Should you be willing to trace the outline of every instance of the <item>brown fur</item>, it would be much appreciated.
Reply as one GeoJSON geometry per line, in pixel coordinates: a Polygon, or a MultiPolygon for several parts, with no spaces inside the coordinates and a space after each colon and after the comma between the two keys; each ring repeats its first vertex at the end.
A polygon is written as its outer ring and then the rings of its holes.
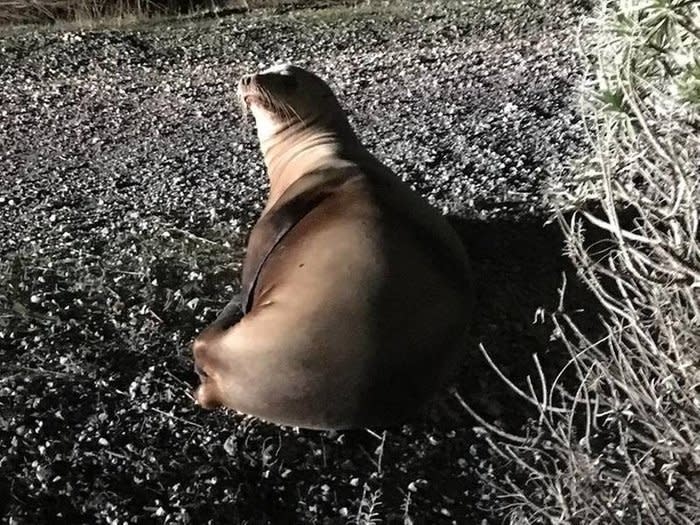
{"type": "Polygon", "coordinates": [[[330,89],[320,78],[296,67],[260,74],[239,85],[239,92],[255,116],[271,183],[270,195],[265,211],[251,233],[243,274],[244,317],[235,325],[219,319],[198,336],[193,348],[202,383],[195,396],[204,407],[225,405],[276,423],[313,428],[343,428],[393,424],[409,418],[441,387],[465,350],[462,343],[471,311],[472,287],[467,259],[458,237],[441,216],[360,145],[330,89]]]}

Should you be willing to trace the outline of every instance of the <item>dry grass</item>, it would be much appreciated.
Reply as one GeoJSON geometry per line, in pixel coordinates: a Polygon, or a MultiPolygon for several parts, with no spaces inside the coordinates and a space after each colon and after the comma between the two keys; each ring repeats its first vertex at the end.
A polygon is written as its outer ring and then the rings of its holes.
{"type": "Polygon", "coordinates": [[[338,0],[321,1],[317,0],[0,0],[0,24],[14,24],[64,22],[94,22],[100,20],[140,20],[155,16],[189,13],[202,10],[216,10],[243,11],[260,7],[306,6],[351,3],[338,0]]]}
{"type": "Polygon", "coordinates": [[[498,453],[513,465],[516,474],[494,482],[503,496],[501,509],[512,523],[618,523],[691,524],[700,522],[700,255],[698,224],[700,212],[700,3],[678,0],[604,0],[593,18],[585,25],[583,50],[591,65],[582,90],[583,114],[594,154],[582,167],[574,185],[554,191],[555,211],[567,239],[567,250],[583,280],[604,307],[604,337],[595,339],[563,312],[555,312],[556,336],[571,353],[567,368],[551,382],[541,374],[523,394],[539,411],[528,438],[510,437],[493,429],[487,438],[498,453]]]}
{"type": "MultiPolygon", "coordinates": [[[[0,0],[0,23],[9,24],[54,22],[59,21],[73,21],[92,20],[102,18],[114,19],[125,18],[142,18],[165,12],[176,7],[176,2],[169,0],[0,0]]],[[[189,0],[186,4],[191,5],[189,0]]]]}

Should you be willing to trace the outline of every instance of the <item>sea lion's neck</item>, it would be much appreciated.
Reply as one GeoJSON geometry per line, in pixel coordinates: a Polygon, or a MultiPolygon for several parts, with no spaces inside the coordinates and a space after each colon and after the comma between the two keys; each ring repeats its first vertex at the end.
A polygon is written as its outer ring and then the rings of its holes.
{"type": "Polygon", "coordinates": [[[269,137],[261,141],[261,147],[270,182],[270,193],[267,205],[268,210],[289,187],[301,177],[306,174],[327,168],[349,167],[355,164],[354,160],[366,152],[349,126],[332,126],[322,122],[296,122],[281,128],[269,137]]]}

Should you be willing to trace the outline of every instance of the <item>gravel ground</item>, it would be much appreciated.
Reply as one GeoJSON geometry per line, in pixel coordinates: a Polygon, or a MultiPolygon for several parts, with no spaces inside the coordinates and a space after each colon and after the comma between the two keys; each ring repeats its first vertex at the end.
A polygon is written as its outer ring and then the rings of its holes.
{"type": "MultiPolygon", "coordinates": [[[[328,79],[347,108],[364,143],[454,221],[473,256],[480,298],[473,334],[509,373],[524,375],[526,356],[548,346],[550,325],[531,323],[538,307],[555,308],[557,279],[565,268],[557,231],[541,227],[546,209],[542,191],[551,181],[566,178],[566,162],[582,153],[582,136],[574,106],[578,69],[574,35],[584,7],[555,2],[534,8],[510,2],[487,11],[454,1],[284,12],[264,11],[218,19],[162,21],[128,29],[83,32],[25,28],[0,32],[0,304],[0,494],[0,514],[17,522],[93,522],[365,523],[373,513],[385,523],[474,523],[498,519],[496,491],[489,483],[508,471],[473,433],[474,422],[449,395],[413,425],[387,430],[326,433],[280,428],[222,410],[208,414],[193,405],[190,342],[237,290],[244,243],[267,195],[265,176],[252,125],[237,108],[233,90],[239,76],[260,66],[289,61],[309,67],[328,79]]],[[[483,414],[509,428],[522,423],[522,413],[474,353],[457,387],[483,414]]]]}

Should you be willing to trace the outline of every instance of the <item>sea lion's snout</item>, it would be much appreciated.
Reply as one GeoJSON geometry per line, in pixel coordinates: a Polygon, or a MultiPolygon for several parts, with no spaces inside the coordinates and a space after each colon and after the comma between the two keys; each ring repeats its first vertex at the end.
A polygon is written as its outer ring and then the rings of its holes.
{"type": "Polygon", "coordinates": [[[239,80],[238,87],[238,94],[239,98],[245,107],[249,107],[260,99],[259,89],[256,80],[257,74],[249,74],[244,76],[239,80]]]}
{"type": "Polygon", "coordinates": [[[299,69],[289,65],[283,65],[255,73],[243,75],[238,84],[238,95],[246,109],[255,105],[269,111],[279,110],[283,115],[300,113],[294,106],[299,103],[300,98],[296,93],[299,82],[298,76],[302,74],[299,69]]]}
{"type": "Polygon", "coordinates": [[[238,88],[239,95],[244,96],[248,94],[252,94],[258,92],[260,88],[259,83],[259,74],[254,73],[252,74],[247,74],[241,77],[239,81],[238,88]]]}

